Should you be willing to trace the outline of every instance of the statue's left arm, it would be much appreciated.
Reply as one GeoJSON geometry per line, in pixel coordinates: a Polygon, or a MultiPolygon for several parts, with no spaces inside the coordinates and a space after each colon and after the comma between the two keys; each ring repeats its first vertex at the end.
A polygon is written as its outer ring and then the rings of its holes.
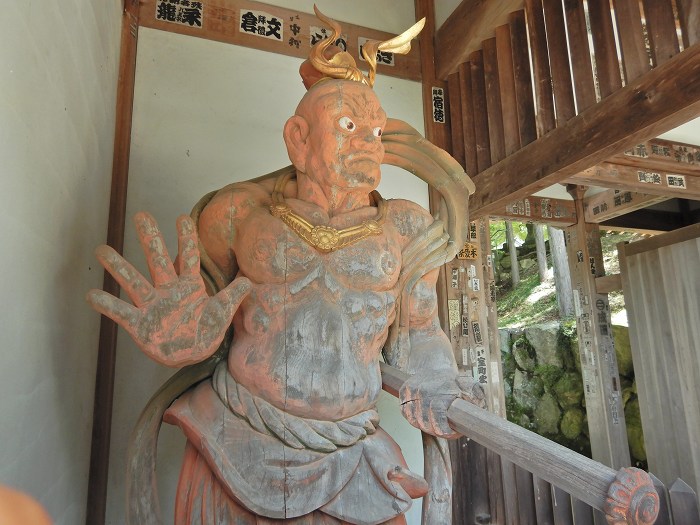
{"type": "Polygon", "coordinates": [[[410,309],[410,353],[407,370],[413,375],[404,383],[400,391],[400,399],[403,415],[414,426],[430,434],[448,438],[454,438],[460,436],[448,425],[447,410],[457,397],[462,397],[480,406],[485,406],[483,389],[472,380],[459,375],[450,342],[440,326],[437,315],[438,311],[436,285],[439,268],[430,272],[417,282],[411,293],[409,305],[410,309]]]}

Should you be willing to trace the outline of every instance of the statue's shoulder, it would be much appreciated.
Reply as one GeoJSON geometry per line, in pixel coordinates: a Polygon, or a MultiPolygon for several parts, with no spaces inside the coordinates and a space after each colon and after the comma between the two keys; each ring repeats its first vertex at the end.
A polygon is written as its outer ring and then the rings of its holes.
{"type": "Polygon", "coordinates": [[[232,183],[216,192],[201,209],[197,219],[197,228],[201,245],[209,257],[223,273],[232,279],[236,272],[237,266],[233,249],[233,244],[243,223],[253,210],[257,208],[267,208],[271,203],[271,194],[275,182],[264,181],[249,181],[232,183]]]}
{"type": "Polygon", "coordinates": [[[402,199],[389,199],[386,201],[387,209],[387,219],[394,227],[398,234],[408,242],[417,236],[425,232],[434,221],[434,219],[430,212],[421,206],[411,201],[402,199]]]}
{"type": "Polygon", "coordinates": [[[262,206],[269,206],[270,200],[270,195],[272,190],[268,180],[264,181],[245,181],[232,183],[219,190],[205,207],[203,211],[203,215],[208,210],[210,214],[213,210],[225,210],[227,215],[232,216],[247,215],[251,208],[262,206]]]}

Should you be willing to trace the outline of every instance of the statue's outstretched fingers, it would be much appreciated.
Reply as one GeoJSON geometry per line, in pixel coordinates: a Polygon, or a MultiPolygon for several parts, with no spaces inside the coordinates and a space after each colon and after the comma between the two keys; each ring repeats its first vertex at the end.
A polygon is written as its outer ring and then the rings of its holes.
{"type": "Polygon", "coordinates": [[[95,252],[96,257],[102,266],[107,270],[129,297],[136,306],[140,306],[155,296],[155,290],[148,280],[112,248],[106,245],[102,245],[97,248],[95,252]]]}
{"type": "Polygon", "coordinates": [[[188,215],[180,215],[177,220],[178,242],[178,254],[179,276],[199,276],[200,268],[200,255],[198,245],[198,238],[193,220],[188,215]]]}
{"type": "Polygon", "coordinates": [[[87,301],[95,310],[116,322],[126,330],[133,336],[141,314],[137,308],[121,300],[102,290],[93,289],[89,291],[86,297],[87,301]]]}
{"type": "Polygon", "coordinates": [[[153,282],[156,287],[162,286],[170,283],[176,280],[177,276],[173,264],[166,247],[164,239],[154,218],[149,214],[145,212],[138,212],[134,218],[138,237],[146,258],[148,266],[153,282]]]}

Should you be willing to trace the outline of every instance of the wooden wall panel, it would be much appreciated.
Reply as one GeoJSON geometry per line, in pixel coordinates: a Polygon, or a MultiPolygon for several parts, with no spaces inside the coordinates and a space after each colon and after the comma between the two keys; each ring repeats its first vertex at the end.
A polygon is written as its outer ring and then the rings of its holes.
{"type": "Polygon", "coordinates": [[[679,44],[677,36],[672,4],[670,0],[643,0],[643,4],[646,22],[648,37],[650,42],[653,62],[655,66],[662,64],[679,52],[679,44]]]}
{"type": "Polygon", "coordinates": [[[451,137],[452,145],[451,154],[463,167],[465,164],[464,139],[464,135],[462,115],[462,106],[460,84],[458,73],[453,73],[448,78],[448,104],[450,116],[451,130],[451,137]]]}
{"type": "Polygon", "coordinates": [[[626,84],[648,71],[651,67],[650,60],[645,44],[641,19],[639,0],[613,0],[615,14],[616,26],[620,45],[621,55],[625,76],[626,84]]]}
{"type": "Polygon", "coordinates": [[[700,3],[696,0],[676,0],[676,4],[678,11],[678,15],[682,33],[683,44],[685,48],[700,42],[700,3]]]}
{"type": "Polygon", "coordinates": [[[510,27],[511,45],[513,56],[513,62],[517,109],[518,123],[521,148],[537,139],[537,131],[535,121],[534,100],[533,100],[527,37],[524,11],[518,11],[511,14],[509,23],[510,27]]]}
{"type": "Polygon", "coordinates": [[[549,56],[556,114],[556,124],[560,125],[567,121],[575,115],[575,108],[569,56],[567,47],[566,30],[563,13],[563,8],[561,0],[543,0],[549,56]]]}
{"type": "Polygon", "coordinates": [[[532,57],[536,104],[536,114],[537,134],[541,137],[555,128],[553,95],[552,88],[552,79],[550,71],[542,0],[525,0],[525,6],[526,20],[532,57]]]}
{"type": "Polygon", "coordinates": [[[700,449],[697,445],[697,437],[700,433],[700,284],[700,223],[692,226],[632,244],[617,246],[621,254],[621,271],[630,329],[630,337],[648,459],[650,468],[667,486],[679,476],[697,491],[700,483],[700,449]]]}
{"type": "Polygon", "coordinates": [[[504,126],[500,90],[499,73],[496,40],[495,37],[483,41],[484,72],[487,104],[489,135],[491,162],[494,163],[502,160],[505,156],[504,126]]]}
{"type": "Polygon", "coordinates": [[[459,66],[458,73],[461,97],[461,103],[465,164],[465,170],[471,177],[478,173],[478,169],[476,149],[476,139],[474,125],[475,118],[472,92],[471,69],[469,63],[464,63],[459,66]]]}
{"type": "Polygon", "coordinates": [[[472,95],[474,114],[473,113],[476,144],[477,168],[477,173],[479,173],[492,165],[491,158],[488,119],[486,96],[486,89],[484,73],[483,54],[483,50],[478,50],[471,54],[470,58],[471,74],[472,95]]]}
{"type": "Polygon", "coordinates": [[[606,97],[621,87],[621,79],[611,15],[609,0],[588,0],[588,8],[594,51],[597,77],[601,98],[606,97]]]}
{"type": "Polygon", "coordinates": [[[564,0],[564,5],[571,58],[577,113],[581,112],[596,103],[596,97],[592,69],[584,9],[581,0],[564,0]]]}
{"type": "Polygon", "coordinates": [[[510,26],[506,24],[495,28],[498,66],[500,95],[503,118],[504,139],[505,153],[509,155],[520,149],[520,137],[518,125],[518,119],[513,60],[510,31],[510,26]]]}

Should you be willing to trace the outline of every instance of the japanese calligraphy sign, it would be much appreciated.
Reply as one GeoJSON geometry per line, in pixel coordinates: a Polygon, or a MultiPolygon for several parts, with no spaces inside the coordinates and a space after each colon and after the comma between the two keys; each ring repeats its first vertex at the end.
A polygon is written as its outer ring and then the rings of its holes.
{"type": "Polygon", "coordinates": [[[444,89],[437,87],[432,87],[433,122],[445,124],[446,120],[445,105],[445,100],[444,89]]]}
{"type": "Polygon", "coordinates": [[[194,28],[202,28],[203,2],[187,0],[157,0],[155,5],[156,7],[155,18],[159,20],[187,26],[194,28]]]}
{"type": "Polygon", "coordinates": [[[662,180],[661,178],[661,174],[654,172],[649,172],[641,170],[637,170],[637,174],[639,182],[660,185],[662,180]]]}
{"type": "Polygon", "coordinates": [[[483,345],[475,348],[475,358],[473,365],[473,376],[479,383],[483,384],[487,384],[487,370],[486,351],[483,345]]]}
{"type": "Polygon", "coordinates": [[[478,258],[478,249],[477,245],[469,242],[466,242],[463,248],[459,251],[457,255],[457,259],[464,260],[473,260],[478,258]]]}
{"type": "Polygon", "coordinates": [[[673,174],[666,174],[667,186],[676,188],[685,189],[687,188],[686,183],[685,177],[683,175],[673,174]]]}
{"type": "MultiPolygon", "coordinates": [[[[330,29],[320,26],[311,25],[309,29],[309,45],[312,46],[320,41],[330,37],[332,33],[330,29]]],[[[344,51],[348,51],[348,39],[347,34],[343,34],[333,43],[344,51]]]]}
{"type": "Polygon", "coordinates": [[[241,10],[239,25],[241,32],[261,37],[278,41],[282,41],[284,37],[284,29],[283,22],[277,17],[266,12],[251,10],[241,10]]]}

